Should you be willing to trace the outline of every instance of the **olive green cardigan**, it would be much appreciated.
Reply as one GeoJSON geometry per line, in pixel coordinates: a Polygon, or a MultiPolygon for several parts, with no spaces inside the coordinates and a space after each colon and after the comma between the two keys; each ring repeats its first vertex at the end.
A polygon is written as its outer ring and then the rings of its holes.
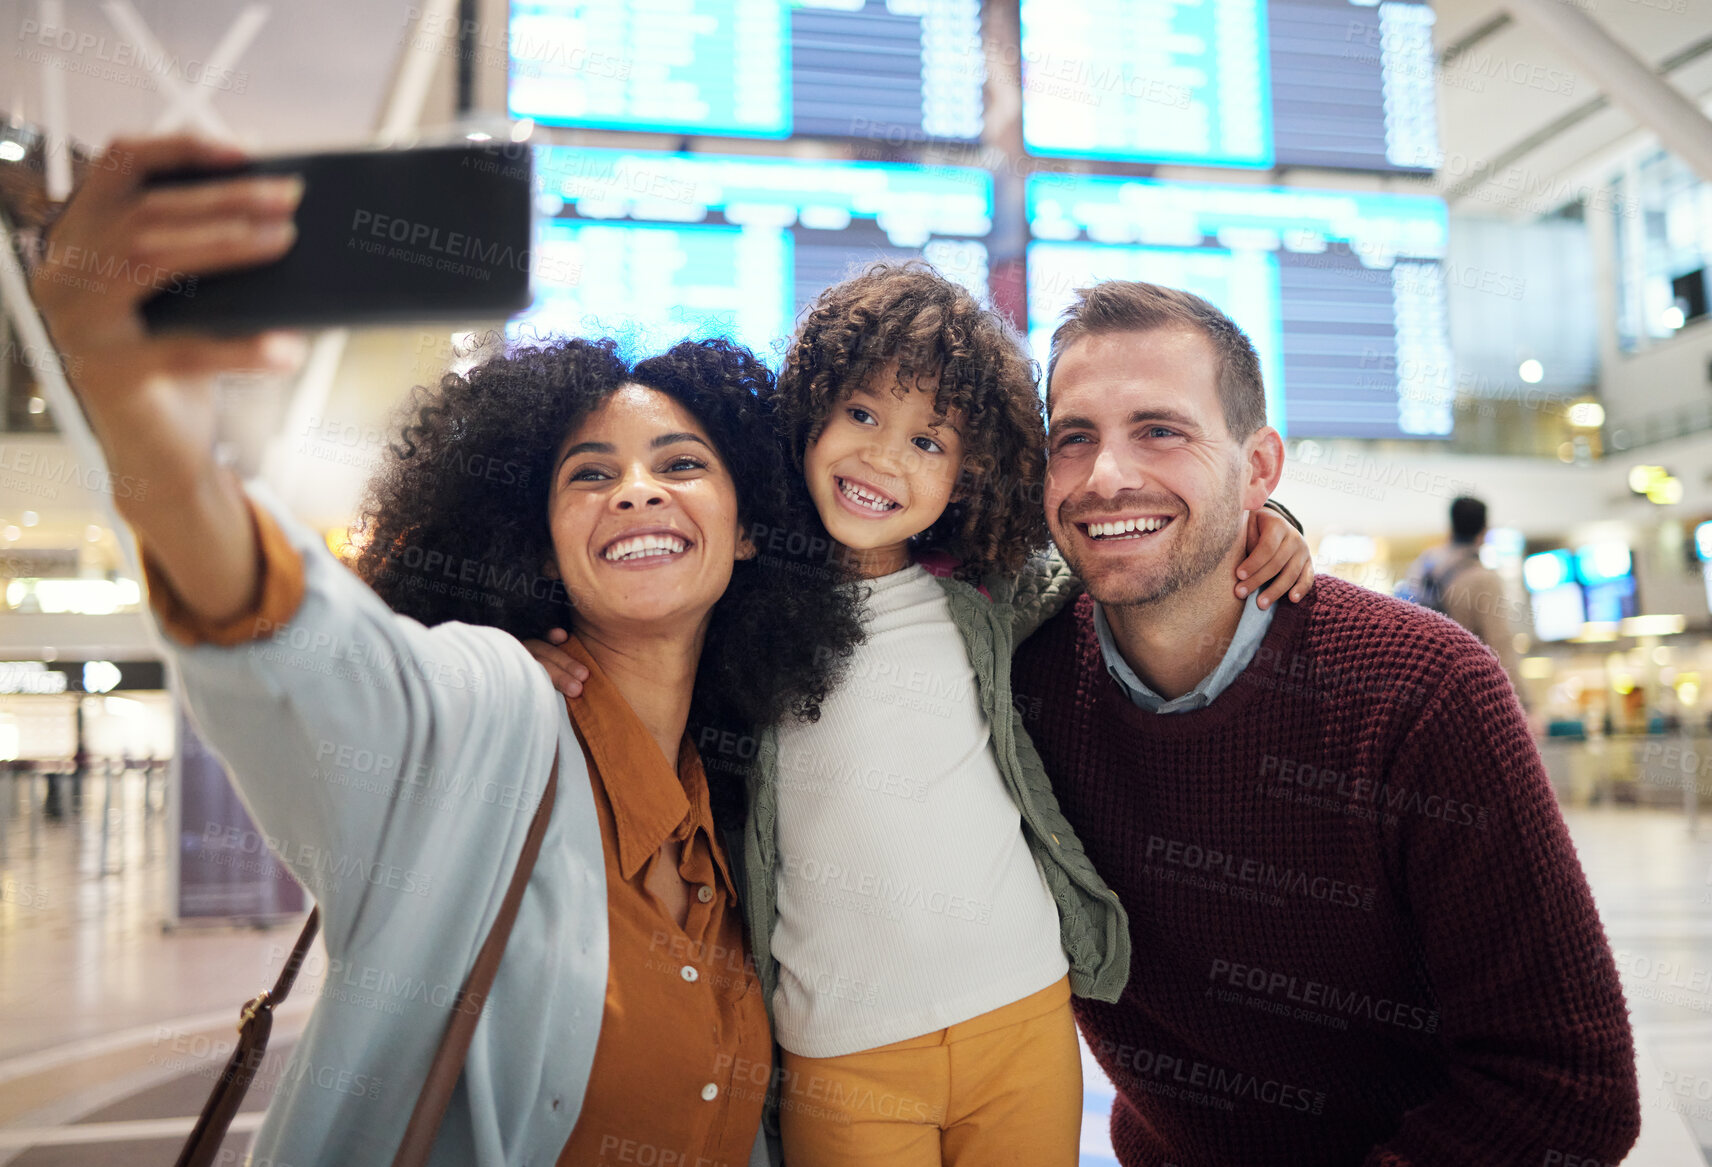
{"type": "MultiPolygon", "coordinates": [[[[1042,762],[1023,726],[1021,711],[1013,707],[1010,663],[1017,644],[1078,595],[1082,584],[1055,553],[1032,560],[1018,576],[989,578],[983,591],[956,579],[939,577],[978,681],[980,705],[990,726],[992,750],[1011,795],[1020,811],[1025,836],[1059,911],[1061,941],[1069,963],[1071,988],[1078,995],[1115,1003],[1129,979],[1130,949],[1127,915],[1115,895],[1100,878],[1058,804],[1042,762]]],[[[770,947],[777,915],[778,733],[769,727],[760,736],[748,783],[748,804],[739,877],[751,946],[770,1016],[779,971],[770,947]]]]}

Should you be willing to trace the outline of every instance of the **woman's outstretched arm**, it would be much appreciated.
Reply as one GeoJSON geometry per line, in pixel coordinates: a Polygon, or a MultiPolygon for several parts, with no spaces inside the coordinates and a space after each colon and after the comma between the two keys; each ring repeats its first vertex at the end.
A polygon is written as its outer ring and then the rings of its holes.
{"type": "Polygon", "coordinates": [[[397,614],[331,555],[320,537],[257,494],[257,502],[214,457],[214,373],[269,364],[279,338],[149,337],[137,313],[155,270],[197,274],[268,260],[289,244],[274,227],[287,222],[296,194],[275,180],[236,180],[165,192],[141,188],[140,176],[166,169],[231,164],[239,155],[188,137],[116,144],[56,223],[47,260],[33,275],[33,289],[113,472],[142,484],[119,508],[138,535],[154,611],[201,732],[228,765],[268,845],[312,891],[323,907],[329,951],[338,951],[369,909],[440,886],[479,888],[505,875],[506,847],[519,845],[549,767],[561,713],[556,699],[516,640],[496,629],[449,623],[432,629],[397,614]],[[78,270],[122,265],[129,278],[86,281],[78,270]]]}

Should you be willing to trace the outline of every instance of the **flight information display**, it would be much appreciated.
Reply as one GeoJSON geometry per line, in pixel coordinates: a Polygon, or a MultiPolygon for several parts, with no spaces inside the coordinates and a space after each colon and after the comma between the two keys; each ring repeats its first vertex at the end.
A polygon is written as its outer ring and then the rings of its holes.
{"type": "Polygon", "coordinates": [[[511,114],[547,124],[769,138],[812,135],[911,141],[978,139],[982,130],[984,70],[980,0],[511,0],[509,104],[511,114]]]}
{"type": "Polygon", "coordinates": [[[1021,0],[1024,141],[1035,154],[1262,168],[1300,166],[1412,172],[1430,171],[1438,164],[1431,7],[1418,0],[1117,0],[1021,0]]]}
{"type": "Polygon", "coordinates": [[[1450,436],[1454,414],[1454,384],[1442,264],[1449,230],[1445,203],[1432,197],[1288,188],[1164,182],[1116,177],[1036,174],[1027,183],[1027,208],[1032,238],[1027,250],[1028,339],[1036,359],[1046,362],[1052,333],[1077,289],[1105,279],[1139,280],[1187,289],[1219,306],[1249,335],[1261,359],[1271,425],[1296,436],[1444,438],[1450,436]]]}
{"type": "Polygon", "coordinates": [[[530,309],[509,326],[512,336],[615,336],[630,354],[653,353],[681,339],[729,335],[775,364],[800,309],[826,287],[875,259],[925,257],[984,300],[988,294],[987,238],[993,211],[992,179],[983,169],[552,147],[536,150],[536,170],[546,217],[538,224],[534,270],[536,297],[530,309]]]}

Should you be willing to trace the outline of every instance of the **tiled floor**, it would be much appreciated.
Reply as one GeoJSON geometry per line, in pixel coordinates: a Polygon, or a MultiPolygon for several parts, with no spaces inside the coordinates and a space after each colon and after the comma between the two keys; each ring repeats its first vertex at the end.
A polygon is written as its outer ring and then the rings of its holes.
{"type": "MultiPolygon", "coordinates": [[[[66,818],[55,823],[41,815],[43,781],[0,777],[0,827],[5,841],[0,856],[0,1166],[169,1164],[229,1047],[239,1004],[271,980],[290,931],[229,928],[162,931],[161,920],[170,892],[169,831],[158,778],[146,807],[142,774],[132,772],[115,782],[108,814],[106,778],[85,778],[80,808],[66,798],[66,818]]],[[[271,1043],[282,1056],[301,1028],[312,992],[284,1009],[271,1043]]],[[[246,1142],[255,1120],[241,1115],[231,1146],[246,1142]]],[[[265,1092],[245,1109],[265,1107],[265,1092]]]]}
{"type": "MultiPolygon", "coordinates": [[[[172,839],[156,786],[148,808],[141,774],[118,779],[104,837],[105,778],[86,779],[79,811],[53,823],[40,816],[41,785],[24,790],[12,776],[0,776],[0,1056],[0,1167],[129,1167],[170,1162],[229,1046],[238,1005],[270,980],[296,928],[161,930],[172,839]]],[[[1692,837],[1679,813],[1632,809],[1573,810],[1567,815],[1622,969],[1641,1048],[1646,1128],[1630,1167],[1703,1167],[1701,1147],[1712,1148],[1712,822],[1692,837]]],[[[1112,1091],[1088,1058],[1083,1148],[1083,1167],[1116,1167],[1105,1132],[1112,1091]]],[[[270,1064],[282,1061],[300,1030],[318,985],[307,974],[276,1023],[270,1064]]],[[[266,1065],[258,1088],[235,1124],[229,1148],[245,1146],[266,1102],[266,1065]]]]}
{"type": "MultiPolygon", "coordinates": [[[[1680,813],[1616,808],[1570,811],[1566,814],[1622,974],[1641,1056],[1644,1121],[1661,1129],[1685,1123],[1699,1147],[1712,1152],[1712,822],[1702,819],[1698,832],[1690,834],[1680,813]]],[[[1651,1165],[1652,1160],[1631,1156],[1630,1163],[1651,1165]]]]}

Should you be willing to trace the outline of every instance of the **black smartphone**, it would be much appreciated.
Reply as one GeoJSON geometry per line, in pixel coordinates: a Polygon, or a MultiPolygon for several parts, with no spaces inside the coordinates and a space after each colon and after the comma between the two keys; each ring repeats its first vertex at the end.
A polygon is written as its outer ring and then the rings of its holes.
{"type": "Polygon", "coordinates": [[[230,169],[179,171],[152,176],[150,185],[178,184],[244,175],[299,174],[305,189],[294,217],[298,237],[284,257],[265,265],[207,276],[179,278],[141,307],[150,332],[190,331],[237,335],[276,328],[379,325],[423,321],[471,322],[509,315],[529,306],[532,241],[532,150],[526,144],[473,144],[398,150],[370,150],[259,158],[230,169]]]}

